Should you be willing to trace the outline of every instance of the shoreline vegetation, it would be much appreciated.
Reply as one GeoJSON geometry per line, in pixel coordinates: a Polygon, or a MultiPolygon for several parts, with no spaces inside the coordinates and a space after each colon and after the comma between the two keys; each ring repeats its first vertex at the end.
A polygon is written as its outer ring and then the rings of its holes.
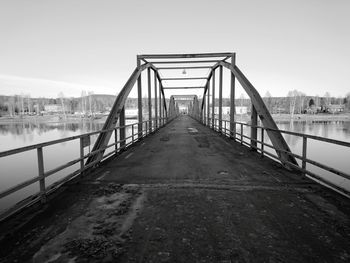
{"type": "MultiPolygon", "coordinates": [[[[0,117],[0,124],[28,123],[71,123],[91,121],[98,122],[104,122],[108,116],[97,117],[99,118],[83,117],[72,114],[68,114],[64,117],[63,115],[56,114],[54,115],[34,115],[30,116],[28,115],[21,115],[13,117],[8,116],[0,117]]],[[[295,121],[306,122],[312,122],[316,121],[319,122],[326,121],[324,122],[337,121],[350,121],[350,113],[340,113],[338,114],[294,114],[292,118],[290,114],[272,114],[273,119],[277,122],[290,122],[291,120],[295,121]]],[[[238,122],[250,122],[250,115],[246,114],[241,115],[235,115],[235,120],[238,122]]],[[[229,115],[223,117],[223,119],[229,120],[229,115]]]]}

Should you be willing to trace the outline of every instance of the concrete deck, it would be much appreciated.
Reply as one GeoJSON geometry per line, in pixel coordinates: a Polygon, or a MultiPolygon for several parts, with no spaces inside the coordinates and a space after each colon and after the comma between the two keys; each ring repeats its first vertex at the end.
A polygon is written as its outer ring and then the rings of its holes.
{"type": "Polygon", "coordinates": [[[153,135],[146,138],[122,154],[109,161],[81,180],[68,185],[42,209],[34,214],[29,210],[11,221],[0,224],[1,242],[0,262],[16,261],[51,262],[148,262],[350,262],[350,200],[295,174],[286,170],[278,164],[251,151],[247,148],[210,130],[187,116],[181,116],[153,135]]]}

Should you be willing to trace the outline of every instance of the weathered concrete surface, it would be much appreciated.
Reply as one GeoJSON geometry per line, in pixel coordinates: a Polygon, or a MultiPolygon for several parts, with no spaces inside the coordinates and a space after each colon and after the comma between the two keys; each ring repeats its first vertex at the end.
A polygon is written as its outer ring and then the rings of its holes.
{"type": "Polygon", "coordinates": [[[217,134],[186,116],[182,116],[158,132],[104,165],[78,183],[70,184],[65,190],[50,201],[49,206],[33,216],[29,211],[16,219],[1,225],[1,262],[13,261],[56,262],[248,262],[350,262],[350,205],[349,200],[286,170],[267,158],[262,158],[247,148],[217,134]],[[11,234],[11,229],[18,229],[11,234]]]}

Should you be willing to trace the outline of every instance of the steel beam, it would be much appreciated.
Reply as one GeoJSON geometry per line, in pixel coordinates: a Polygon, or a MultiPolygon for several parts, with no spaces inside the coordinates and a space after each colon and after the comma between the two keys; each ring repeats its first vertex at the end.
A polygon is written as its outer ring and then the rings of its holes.
{"type": "Polygon", "coordinates": [[[218,114],[219,120],[219,131],[222,132],[222,92],[223,72],[223,68],[221,65],[219,68],[219,110],[218,114]]]}
{"type": "Polygon", "coordinates": [[[182,54],[148,54],[138,55],[139,58],[150,59],[165,59],[184,58],[201,58],[220,57],[224,57],[231,56],[232,54],[232,52],[224,52],[222,53],[202,53],[182,54]]]}
{"type": "Polygon", "coordinates": [[[215,71],[213,71],[212,74],[212,127],[215,131],[215,71]]]}
{"type": "MultiPolygon", "coordinates": [[[[219,64],[229,69],[235,76],[250,97],[251,101],[255,108],[265,128],[270,128],[275,130],[279,130],[266,106],[258,92],[245,76],[240,70],[237,66],[233,66],[229,63],[221,61],[219,64]]],[[[268,130],[267,131],[270,139],[275,149],[280,149],[284,151],[290,152],[290,149],[280,132],[268,130]]],[[[292,156],[286,153],[276,150],[277,153],[281,162],[288,168],[293,169],[287,162],[289,162],[295,165],[298,165],[296,159],[292,156]]]]}
{"type": "Polygon", "coordinates": [[[208,80],[207,85],[207,125],[210,126],[209,117],[210,119],[210,83],[208,80]]]}
{"type": "Polygon", "coordinates": [[[155,93],[154,98],[155,96],[154,102],[155,118],[155,127],[157,130],[158,126],[158,109],[157,92],[157,84],[156,71],[154,71],[154,95],[155,93]]]}
{"type": "Polygon", "coordinates": [[[252,105],[251,114],[251,148],[252,151],[256,151],[257,149],[257,129],[258,121],[257,112],[254,106],[255,105],[252,105]]]}
{"type": "MultiPolygon", "coordinates": [[[[135,69],[121,91],[120,92],[117,97],[102,129],[103,130],[109,130],[114,127],[117,122],[123,107],[124,107],[127,98],[134,85],[139,79],[141,72],[147,68],[152,67],[151,63],[141,65],[135,69]]],[[[93,147],[92,152],[106,147],[113,132],[114,131],[107,131],[109,132],[100,133],[93,147]]],[[[102,159],[104,151],[101,151],[89,157],[86,164],[102,159]]],[[[142,129],[141,125],[140,131],[142,129]]]]}
{"type": "Polygon", "coordinates": [[[163,89],[202,89],[206,87],[200,86],[195,86],[197,87],[193,86],[195,87],[163,87],[163,89]]]}
{"type": "MultiPolygon", "coordinates": [[[[143,119],[142,106],[142,83],[141,74],[139,74],[139,78],[137,80],[138,101],[138,120],[139,124],[138,125],[138,137],[139,139],[142,138],[143,122],[142,124],[143,119]]],[[[141,64],[141,62],[139,58],[137,58],[137,68],[139,68],[141,64]]]]}
{"type": "Polygon", "coordinates": [[[125,141],[125,136],[126,138],[125,133],[125,106],[124,106],[121,111],[120,113],[119,120],[120,131],[119,135],[121,136],[119,136],[120,142],[120,147],[121,147],[125,146],[126,142],[125,141]]]}
{"type": "MultiPolygon", "coordinates": [[[[235,120],[235,77],[233,73],[231,72],[230,71],[231,78],[230,97],[230,138],[234,139],[235,141],[236,133],[236,126],[234,122],[235,120]]],[[[236,58],[235,53],[232,55],[231,62],[232,67],[236,66],[235,65],[236,58]]]]}
{"type": "Polygon", "coordinates": [[[212,68],[212,66],[182,66],[184,67],[179,66],[177,67],[157,67],[158,70],[174,70],[181,69],[179,70],[186,69],[205,69],[212,68]]]}
{"type": "Polygon", "coordinates": [[[149,133],[153,132],[152,131],[152,106],[151,89],[151,69],[149,68],[147,69],[148,85],[148,105],[149,117],[148,115],[149,121],[148,119],[149,125],[149,133]]]}
{"type": "Polygon", "coordinates": [[[162,78],[162,81],[171,80],[201,80],[205,79],[206,81],[207,77],[190,77],[188,78],[162,78]]]}
{"type": "Polygon", "coordinates": [[[180,64],[197,63],[216,63],[222,60],[188,60],[186,61],[153,61],[149,63],[156,64],[180,64]]]}

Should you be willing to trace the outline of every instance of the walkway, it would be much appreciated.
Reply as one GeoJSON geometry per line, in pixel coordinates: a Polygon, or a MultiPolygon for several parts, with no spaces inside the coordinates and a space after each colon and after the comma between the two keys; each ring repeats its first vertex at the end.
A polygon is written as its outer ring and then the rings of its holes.
{"type": "Polygon", "coordinates": [[[50,201],[48,208],[35,215],[28,213],[14,221],[1,226],[0,230],[10,233],[9,229],[21,229],[14,234],[2,237],[0,260],[29,260],[33,258],[34,262],[66,262],[72,258],[77,262],[269,262],[350,262],[350,204],[348,200],[298,175],[287,171],[278,164],[253,152],[237,143],[221,136],[186,116],[181,116],[159,131],[104,165],[78,183],[72,183],[60,194],[50,201]],[[19,226],[28,216],[33,216],[29,223],[19,226]]]}

